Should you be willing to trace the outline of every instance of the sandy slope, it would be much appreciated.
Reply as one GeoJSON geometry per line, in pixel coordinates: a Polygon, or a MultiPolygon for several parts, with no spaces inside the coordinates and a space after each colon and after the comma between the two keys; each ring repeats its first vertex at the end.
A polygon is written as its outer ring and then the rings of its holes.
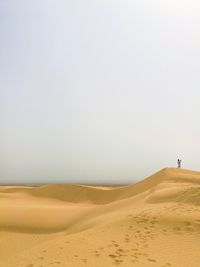
{"type": "Polygon", "coordinates": [[[49,266],[70,267],[87,266],[91,267],[130,266],[189,267],[200,266],[200,173],[187,170],[170,168],[164,169],[150,177],[136,184],[122,187],[107,188],[91,186],[75,185],[46,185],[38,187],[6,186],[0,186],[0,267],[45,267],[49,266]]]}

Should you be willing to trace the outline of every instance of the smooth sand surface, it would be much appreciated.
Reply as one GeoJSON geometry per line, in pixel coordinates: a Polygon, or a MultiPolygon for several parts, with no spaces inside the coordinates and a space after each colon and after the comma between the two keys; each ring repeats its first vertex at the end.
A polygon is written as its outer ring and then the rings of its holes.
{"type": "Polygon", "coordinates": [[[166,168],[146,179],[133,185],[112,187],[77,185],[43,185],[38,187],[18,186],[0,186],[0,267],[78,267],[84,266],[93,267],[128,266],[149,267],[153,266],[166,267],[200,267],[200,173],[188,170],[171,168],[166,168]]]}

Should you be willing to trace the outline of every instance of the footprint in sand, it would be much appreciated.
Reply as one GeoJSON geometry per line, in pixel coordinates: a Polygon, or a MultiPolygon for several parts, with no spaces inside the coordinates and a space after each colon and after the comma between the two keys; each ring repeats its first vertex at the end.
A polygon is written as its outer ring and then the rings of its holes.
{"type": "Polygon", "coordinates": [[[164,235],[168,235],[168,231],[165,229],[162,230],[164,235]]]}
{"type": "Polygon", "coordinates": [[[99,251],[97,251],[93,252],[96,254],[93,255],[97,256],[100,256],[99,251]]]}
{"type": "Polygon", "coordinates": [[[188,221],[186,221],[183,223],[187,226],[193,225],[192,224],[192,223],[188,221]]]}
{"type": "Polygon", "coordinates": [[[126,251],[120,248],[116,250],[118,251],[116,252],[124,253],[126,251]]]}
{"type": "Polygon", "coordinates": [[[111,254],[107,255],[112,258],[117,258],[117,255],[111,254]]]}
{"type": "Polygon", "coordinates": [[[136,260],[131,260],[132,263],[136,263],[138,261],[136,260]]]}
{"type": "Polygon", "coordinates": [[[139,261],[140,257],[138,254],[134,254],[133,256],[132,254],[133,260],[138,261],[139,261]]]}
{"type": "Polygon", "coordinates": [[[53,262],[49,264],[61,264],[61,262],[57,261],[58,262],[53,262]]]}
{"type": "Polygon", "coordinates": [[[123,261],[124,260],[117,259],[114,261],[116,265],[118,265],[122,263],[123,261]]]}
{"type": "Polygon", "coordinates": [[[147,260],[151,262],[156,262],[156,260],[154,259],[148,258],[147,260]]]}
{"type": "Polygon", "coordinates": [[[181,231],[181,228],[179,227],[174,227],[173,230],[177,231],[181,231]]]}
{"type": "Polygon", "coordinates": [[[119,256],[126,256],[126,254],[124,254],[125,252],[126,251],[122,249],[118,249],[114,252],[119,256]]]}

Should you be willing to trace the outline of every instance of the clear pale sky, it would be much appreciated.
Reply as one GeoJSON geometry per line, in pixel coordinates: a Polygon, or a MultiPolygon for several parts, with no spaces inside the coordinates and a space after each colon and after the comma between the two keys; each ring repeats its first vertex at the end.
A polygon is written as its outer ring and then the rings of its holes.
{"type": "Polygon", "coordinates": [[[58,182],[73,183],[125,183],[140,180],[164,167],[176,166],[178,156],[182,159],[184,168],[200,170],[200,2],[193,0],[182,1],[162,0],[77,0],[73,1],[59,0],[0,0],[0,183],[58,182]]]}

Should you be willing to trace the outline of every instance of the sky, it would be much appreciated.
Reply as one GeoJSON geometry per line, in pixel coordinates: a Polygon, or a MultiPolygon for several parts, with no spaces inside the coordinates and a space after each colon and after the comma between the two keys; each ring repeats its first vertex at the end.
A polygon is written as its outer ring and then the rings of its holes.
{"type": "Polygon", "coordinates": [[[120,183],[134,183],[165,167],[177,167],[177,158],[181,158],[183,167],[189,169],[200,170],[200,74],[200,2],[195,0],[83,0],[68,1],[64,0],[0,0],[0,183],[120,183]]]}

